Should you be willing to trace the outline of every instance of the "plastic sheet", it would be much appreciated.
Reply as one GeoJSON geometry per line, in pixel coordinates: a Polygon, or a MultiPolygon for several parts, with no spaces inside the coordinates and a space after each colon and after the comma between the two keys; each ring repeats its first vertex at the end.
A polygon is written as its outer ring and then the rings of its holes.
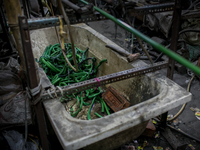
{"type": "Polygon", "coordinates": [[[20,67],[16,59],[15,59],[11,57],[8,62],[7,64],[0,62],[0,105],[1,105],[5,104],[8,100],[12,99],[17,93],[23,90],[22,87],[21,80],[18,75],[19,69],[20,67]]]}
{"type": "MultiPolygon", "coordinates": [[[[24,145],[24,140],[25,142],[23,135],[16,131],[12,130],[8,131],[4,131],[3,134],[4,137],[7,141],[9,145],[11,150],[22,150],[24,145]]],[[[25,146],[24,150],[37,150],[38,141],[37,140],[33,140],[37,143],[36,144],[32,142],[26,142],[26,146],[25,146]]]]}
{"type": "Polygon", "coordinates": [[[9,99],[4,105],[0,107],[0,124],[1,126],[10,125],[24,125],[25,115],[25,100],[27,100],[26,106],[27,114],[27,121],[29,125],[31,122],[31,110],[28,102],[28,98],[25,91],[24,93],[23,91],[19,93],[12,99],[9,99]]]}
{"type": "Polygon", "coordinates": [[[17,60],[11,57],[10,58],[7,63],[1,62],[0,63],[0,70],[10,70],[14,73],[18,73],[20,68],[20,66],[17,60]]]}

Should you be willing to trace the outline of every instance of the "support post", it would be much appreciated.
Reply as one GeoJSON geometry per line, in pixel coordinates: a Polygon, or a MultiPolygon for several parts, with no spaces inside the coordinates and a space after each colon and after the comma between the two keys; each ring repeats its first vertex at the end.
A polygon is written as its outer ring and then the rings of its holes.
{"type": "MultiPolygon", "coordinates": [[[[33,89],[38,87],[39,86],[38,82],[39,80],[39,76],[37,72],[36,71],[35,62],[32,51],[30,38],[28,25],[27,20],[27,18],[23,16],[19,16],[19,25],[20,29],[24,55],[25,56],[26,68],[29,89],[33,89]]],[[[35,110],[38,127],[39,131],[40,139],[42,146],[43,149],[45,150],[49,150],[49,147],[47,137],[46,127],[45,123],[44,112],[42,106],[42,102],[40,101],[34,105],[34,110],[35,110]]],[[[33,102],[39,99],[41,99],[40,96],[40,92],[34,95],[32,95],[32,100],[33,102]]],[[[41,88],[40,86],[39,88],[41,88]]]]}
{"type": "MultiPolygon", "coordinates": [[[[173,21],[172,26],[171,44],[170,49],[175,52],[177,51],[177,45],[179,36],[179,32],[181,20],[181,14],[182,0],[176,0],[175,3],[174,11],[172,21],[173,21]]],[[[173,80],[174,69],[175,67],[175,60],[171,58],[169,58],[169,61],[167,71],[167,77],[172,80],[173,80]]],[[[161,126],[165,128],[166,126],[167,119],[168,113],[167,111],[166,113],[162,114],[161,117],[161,126]]]]}
{"type": "Polygon", "coordinates": [[[8,20],[8,23],[14,36],[16,45],[16,48],[19,54],[21,61],[21,63],[24,69],[25,69],[24,55],[23,54],[21,40],[19,28],[18,23],[18,15],[22,15],[22,12],[19,0],[4,0],[4,3],[5,7],[8,20]]]}

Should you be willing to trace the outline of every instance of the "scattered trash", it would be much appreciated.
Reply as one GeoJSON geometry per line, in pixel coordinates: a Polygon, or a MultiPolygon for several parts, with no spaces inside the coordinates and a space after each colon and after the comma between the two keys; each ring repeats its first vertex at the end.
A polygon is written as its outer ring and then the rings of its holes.
{"type": "Polygon", "coordinates": [[[200,112],[196,112],[195,115],[195,116],[200,117],[200,112]]]}
{"type": "Polygon", "coordinates": [[[181,122],[181,120],[180,122],[178,118],[174,120],[173,120],[172,124],[175,126],[178,126],[181,122]]]}
{"type": "Polygon", "coordinates": [[[17,60],[11,57],[10,57],[7,63],[1,62],[0,63],[0,70],[9,70],[14,73],[19,73],[20,67],[20,66],[17,60]]]}
{"type": "MultiPolygon", "coordinates": [[[[200,33],[198,32],[185,32],[185,33],[180,35],[181,38],[183,39],[188,43],[192,45],[200,45],[200,33]]],[[[199,30],[200,26],[200,20],[196,18],[190,17],[192,18],[190,18],[186,20],[184,20],[184,21],[181,25],[181,26],[183,30],[188,29],[199,30]]],[[[197,6],[193,7],[194,8],[197,6]]],[[[197,0],[196,2],[198,2],[197,0]]]]}
{"type": "Polygon", "coordinates": [[[195,115],[198,120],[200,120],[200,112],[196,112],[195,115]]]}
{"type": "Polygon", "coordinates": [[[194,145],[189,144],[188,146],[193,150],[196,149],[192,146],[194,145]]]}
{"type": "Polygon", "coordinates": [[[146,140],[145,142],[144,140],[143,147],[149,146],[149,144],[146,140]]]}
{"type": "Polygon", "coordinates": [[[130,39],[126,38],[125,41],[127,42],[131,42],[131,39],[129,38],[130,39]]]}
{"type": "MultiPolygon", "coordinates": [[[[4,137],[7,141],[9,145],[11,150],[21,150],[23,149],[25,140],[22,134],[21,135],[18,131],[12,130],[8,131],[6,131],[2,132],[2,133],[4,137]]],[[[38,145],[39,145],[38,139],[34,139],[34,140],[31,138],[27,138],[31,140],[32,141],[27,141],[24,150],[37,150],[39,149],[38,145]]]]}
{"type": "Polygon", "coordinates": [[[154,138],[160,138],[160,132],[158,131],[159,132],[155,134],[154,138]]]}
{"type": "Polygon", "coordinates": [[[147,27],[151,30],[156,30],[156,31],[160,30],[166,37],[168,37],[169,31],[171,27],[172,21],[172,11],[168,12],[157,13],[151,14],[146,14],[143,19],[143,25],[147,27]]]}
{"type": "Polygon", "coordinates": [[[137,150],[143,150],[143,146],[139,146],[138,145],[137,150]]]}
{"type": "Polygon", "coordinates": [[[170,114],[167,116],[167,120],[170,120],[168,119],[173,118],[173,116],[174,115],[170,114]]]}
{"type": "Polygon", "coordinates": [[[188,84],[190,82],[191,78],[190,78],[184,81],[186,82],[184,83],[188,84]]]}
{"type": "MultiPolygon", "coordinates": [[[[200,46],[194,46],[187,44],[186,43],[187,48],[189,51],[190,56],[189,60],[191,61],[197,59],[200,54],[200,46]]],[[[195,62],[196,64],[198,63],[196,62],[195,62]]]]}
{"type": "Polygon", "coordinates": [[[7,63],[1,62],[0,63],[0,106],[1,104],[0,111],[0,122],[1,126],[10,125],[19,125],[24,124],[25,116],[25,100],[27,103],[26,102],[27,113],[27,118],[29,125],[31,122],[31,112],[29,104],[29,100],[27,96],[26,91],[22,91],[23,89],[21,80],[19,76],[18,75],[20,68],[20,66],[17,60],[11,57],[7,63]]]}
{"type": "Polygon", "coordinates": [[[146,136],[147,137],[153,137],[156,131],[156,128],[152,121],[152,120],[151,118],[148,122],[147,126],[146,126],[145,130],[142,135],[146,136]]]}
{"type": "Polygon", "coordinates": [[[159,146],[153,146],[153,149],[156,150],[163,150],[163,147],[159,146]]]}
{"type": "Polygon", "coordinates": [[[134,143],[137,144],[139,142],[136,140],[134,140],[134,143]]]}
{"type": "Polygon", "coordinates": [[[16,59],[15,59],[11,57],[10,58],[6,65],[6,63],[0,62],[0,105],[2,105],[4,104],[11,99],[19,92],[23,90],[21,80],[19,76],[18,77],[19,67],[20,67],[19,64],[16,59]]]}
{"type": "Polygon", "coordinates": [[[183,131],[179,128],[178,129],[179,131],[183,131]]]}
{"type": "Polygon", "coordinates": [[[120,95],[118,91],[113,88],[114,87],[109,86],[103,94],[102,93],[103,98],[110,108],[115,112],[116,112],[123,109],[127,108],[131,105],[130,104],[124,97],[120,95]]]}
{"type": "Polygon", "coordinates": [[[130,145],[125,145],[121,147],[121,150],[136,150],[135,147],[136,146],[130,145]]]}
{"type": "Polygon", "coordinates": [[[198,120],[200,120],[200,109],[198,108],[196,108],[190,107],[191,110],[195,112],[195,115],[198,120]]]}
{"type": "Polygon", "coordinates": [[[0,123],[2,126],[5,125],[13,124],[17,125],[24,124],[25,118],[25,101],[27,101],[26,105],[27,115],[27,121],[29,125],[32,121],[31,120],[31,109],[29,105],[29,101],[27,95],[25,91],[21,91],[23,92],[20,92],[13,98],[9,100],[3,105],[0,108],[0,123]]]}
{"type": "Polygon", "coordinates": [[[165,150],[171,150],[168,146],[165,150]]]}
{"type": "Polygon", "coordinates": [[[153,124],[155,124],[156,126],[157,122],[158,121],[153,120],[153,124]]]}
{"type": "Polygon", "coordinates": [[[19,92],[23,90],[21,82],[21,80],[18,75],[14,73],[9,70],[0,70],[0,105],[2,105],[9,101],[11,99],[19,92]]]}
{"type": "Polygon", "coordinates": [[[190,107],[191,110],[196,112],[200,111],[200,109],[198,108],[196,108],[190,107]]]}
{"type": "MultiPolygon", "coordinates": [[[[193,71],[192,71],[188,68],[186,68],[187,72],[188,75],[192,77],[194,75],[193,71]]],[[[197,60],[192,63],[195,65],[197,65],[198,61],[199,60],[197,60]]],[[[200,47],[200,46],[199,45],[199,47],[200,47]]],[[[199,52],[200,52],[200,51],[199,50],[199,52]]]]}

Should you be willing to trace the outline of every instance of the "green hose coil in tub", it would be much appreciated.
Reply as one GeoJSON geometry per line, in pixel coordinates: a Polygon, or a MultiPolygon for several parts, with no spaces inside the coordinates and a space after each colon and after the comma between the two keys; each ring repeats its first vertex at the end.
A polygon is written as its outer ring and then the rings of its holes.
{"type": "MultiPolygon", "coordinates": [[[[92,120],[82,120],[72,117],[70,113],[66,112],[66,109],[59,99],[51,99],[43,102],[45,110],[53,128],[64,150],[65,149],[79,149],[84,147],[90,150],[90,145],[95,149],[112,149],[138,137],[144,130],[148,120],[187,102],[191,100],[191,94],[177,84],[156,72],[157,73],[152,73],[117,82],[110,84],[112,86],[129,100],[132,105],[128,108],[104,117],[92,120]],[[113,143],[111,145],[107,142],[113,143]]],[[[138,60],[132,63],[128,63],[124,57],[122,57],[110,49],[105,47],[106,44],[115,45],[113,46],[120,47],[105,37],[84,24],[78,24],[71,27],[74,37],[74,41],[77,47],[82,50],[89,48],[87,55],[88,58],[95,57],[96,59],[96,65],[98,65],[102,59],[107,59],[107,63],[102,63],[98,70],[96,75],[97,77],[141,66],[146,64],[142,61],[138,60]]],[[[32,47],[35,58],[39,59],[43,54],[46,47],[58,43],[56,38],[55,28],[46,28],[32,31],[31,34],[31,39],[32,47]]],[[[106,114],[106,108],[102,107],[103,105],[99,99],[95,99],[95,101],[99,101],[99,111],[104,111],[106,114]]],[[[64,42],[68,43],[69,42],[66,38],[64,42]]],[[[78,105],[80,109],[81,102],[78,105]]],[[[78,82],[81,78],[77,78],[78,82]]],[[[83,102],[82,107],[85,106],[83,102]]],[[[57,69],[63,69],[58,67],[57,69]]],[[[84,73],[82,76],[86,76],[84,73]]],[[[98,89],[97,91],[94,93],[98,93],[98,89]]],[[[80,94],[79,99],[80,101],[80,94]]]]}

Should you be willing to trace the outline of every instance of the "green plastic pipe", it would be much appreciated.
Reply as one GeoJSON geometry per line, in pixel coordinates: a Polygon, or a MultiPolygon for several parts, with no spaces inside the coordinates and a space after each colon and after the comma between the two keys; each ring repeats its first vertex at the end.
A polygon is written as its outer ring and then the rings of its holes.
{"type": "MultiPolygon", "coordinates": [[[[153,47],[162,52],[168,56],[175,60],[186,67],[190,69],[195,73],[198,75],[200,75],[200,68],[196,66],[190,62],[186,59],[182,57],[174,52],[166,48],[160,44],[159,44],[143,34],[130,26],[124,22],[116,18],[102,10],[95,6],[93,8],[97,11],[101,13],[103,15],[117,24],[126,30],[134,34],[145,41],[146,42],[152,45],[153,47]]],[[[88,4],[89,3],[83,0],[79,0],[83,3],[86,4],[88,4]]]]}
{"type": "Polygon", "coordinates": [[[99,117],[100,118],[102,118],[101,114],[100,116],[96,111],[95,114],[95,115],[99,117]]]}

